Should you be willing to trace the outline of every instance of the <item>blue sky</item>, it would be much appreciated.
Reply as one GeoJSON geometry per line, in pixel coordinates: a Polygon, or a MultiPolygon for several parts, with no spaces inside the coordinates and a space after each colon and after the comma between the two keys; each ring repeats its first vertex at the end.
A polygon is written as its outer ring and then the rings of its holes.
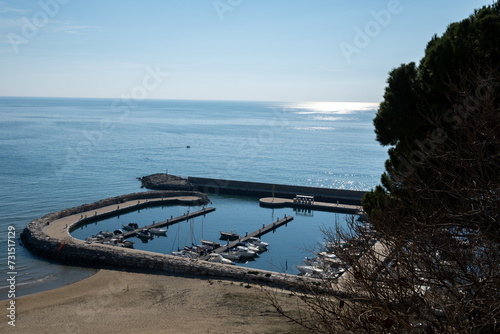
{"type": "Polygon", "coordinates": [[[490,4],[492,0],[382,0],[161,0],[128,1],[124,0],[0,0],[0,96],[36,96],[116,98],[130,95],[142,98],[231,100],[381,102],[389,70],[402,64],[422,59],[426,44],[434,34],[442,34],[450,23],[466,18],[477,8],[490,4]]]}

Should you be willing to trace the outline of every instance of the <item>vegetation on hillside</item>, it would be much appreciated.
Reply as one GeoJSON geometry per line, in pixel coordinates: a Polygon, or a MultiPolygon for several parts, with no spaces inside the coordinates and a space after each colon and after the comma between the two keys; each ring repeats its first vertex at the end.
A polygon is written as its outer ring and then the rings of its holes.
{"type": "Polygon", "coordinates": [[[282,313],[311,331],[317,333],[500,333],[500,34],[500,2],[479,10],[463,21],[451,24],[441,37],[434,36],[427,46],[424,58],[418,63],[403,64],[390,72],[384,97],[374,121],[377,139],[383,146],[389,146],[389,156],[381,184],[362,198],[367,221],[352,220],[348,229],[325,231],[326,245],[338,243],[340,239],[350,241],[351,247],[337,249],[337,256],[342,259],[347,272],[337,280],[323,278],[321,289],[309,287],[311,294],[302,298],[309,310],[298,317],[282,313]]]}

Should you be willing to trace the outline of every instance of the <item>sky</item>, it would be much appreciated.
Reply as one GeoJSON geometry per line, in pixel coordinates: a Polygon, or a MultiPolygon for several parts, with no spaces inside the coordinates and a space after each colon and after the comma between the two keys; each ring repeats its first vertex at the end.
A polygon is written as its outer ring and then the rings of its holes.
{"type": "Polygon", "coordinates": [[[382,102],[389,71],[403,63],[420,62],[427,44],[434,34],[441,35],[449,24],[470,16],[475,9],[491,4],[492,0],[360,0],[356,1],[334,0],[41,0],[0,0],[0,96],[31,96],[74,97],[156,99],[241,100],[294,102],[299,101],[382,102]]]}

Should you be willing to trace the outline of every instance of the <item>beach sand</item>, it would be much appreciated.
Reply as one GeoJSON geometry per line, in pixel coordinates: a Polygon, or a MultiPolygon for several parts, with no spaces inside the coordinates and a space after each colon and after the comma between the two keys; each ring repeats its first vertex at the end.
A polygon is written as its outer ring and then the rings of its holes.
{"type": "MultiPolygon", "coordinates": [[[[260,286],[226,280],[179,276],[150,274],[105,270],[101,270],[94,275],[76,283],[53,290],[22,297],[16,300],[16,315],[15,328],[7,324],[9,300],[0,302],[0,308],[4,310],[4,320],[0,328],[1,333],[165,333],[193,334],[206,333],[303,333],[301,329],[276,313],[273,307],[267,304],[260,286]]],[[[295,298],[285,291],[281,296],[282,300],[294,310],[296,303],[295,298]]]]}

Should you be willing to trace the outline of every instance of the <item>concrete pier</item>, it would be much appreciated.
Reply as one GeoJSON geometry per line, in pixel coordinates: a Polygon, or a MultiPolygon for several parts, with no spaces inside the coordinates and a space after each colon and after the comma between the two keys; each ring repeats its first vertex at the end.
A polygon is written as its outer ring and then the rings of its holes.
{"type": "Polygon", "coordinates": [[[286,207],[308,209],[313,210],[328,211],[342,213],[357,214],[363,210],[362,206],[358,205],[343,204],[338,202],[336,203],[324,202],[314,201],[316,200],[308,201],[298,201],[295,199],[282,198],[270,197],[264,197],[266,198],[261,198],[259,202],[261,207],[276,208],[281,208],[286,207]]]}
{"type": "Polygon", "coordinates": [[[214,250],[213,253],[219,254],[228,250],[235,247],[238,242],[243,242],[247,241],[250,237],[259,237],[272,231],[289,222],[295,218],[292,216],[285,216],[285,217],[263,227],[247,235],[229,243],[228,245],[222,246],[214,250]]]}
{"type": "Polygon", "coordinates": [[[196,177],[191,176],[184,178],[163,173],[159,173],[139,178],[144,188],[160,190],[169,189],[199,191],[209,195],[214,194],[225,194],[241,196],[263,197],[272,196],[292,199],[298,194],[309,196],[314,196],[316,200],[331,203],[339,202],[344,204],[353,205],[360,205],[362,197],[367,192],[351,190],[301,186],[244,181],[196,177]]]}
{"type": "Polygon", "coordinates": [[[133,237],[139,233],[142,229],[159,228],[168,226],[196,217],[215,211],[215,207],[210,207],[208,208],[204,208],[200,210],[190,213],[184,214],[184,215],[165,220],[148,226],[140,227],[137,229],[124,233],[123,237],[125,239],[133,237]]]}

